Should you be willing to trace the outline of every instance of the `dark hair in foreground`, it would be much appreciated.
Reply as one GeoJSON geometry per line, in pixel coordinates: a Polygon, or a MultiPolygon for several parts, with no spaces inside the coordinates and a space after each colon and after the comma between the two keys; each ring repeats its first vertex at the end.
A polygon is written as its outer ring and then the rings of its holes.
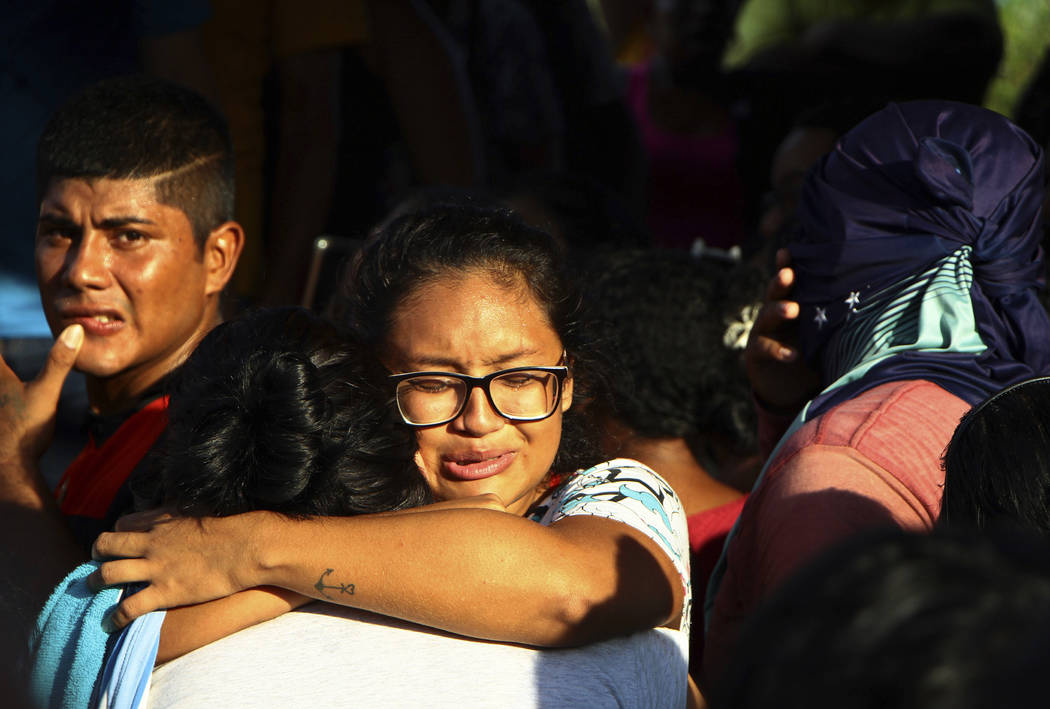
{"type": "Polygon", "coordinates": [[[588,320],[582,313],[582,301],[565,268],[562,251],[551,235],[530,226],[508,209],[466,201],[447,201],[400,213],[378,228],[352,267],[346,285],[346,307],[350,325],[365,344],[377,349],[382,346],[397,307],[419,287],[445,277],[457,277],[480,272],[494,279],[497,284],[510,288],[525,287],[542,308],[566,350],[574,382],[573,406],[563,418],[563,437],[554,468],[562,472],[595,464],[600,459],[591,418],[586,411],[605,390],[599,383],[603,370],[588,320]]]}
{"type": "Polygon", "coordinates": [[[881,707],[936,709],[981,709],[992,706],[1010,709],[1043,705],[1046,700],[1045,678],[1050,668],[1050,550],[1042,538],[979,538],[945,534],[908,534],[896,531],[851,541],[824,556],[786,583],[754,617],[735,652],[729,670],[710,698],[713,709],[760,707],[862,709],[881,707]]]}
{"type": "Polygon", "coordinates": [[[197,244],[202,247],[212,229],[234,218],[234,170],[232,144],[226,121],[219,112],[200,95],[168,81],[140,76],[129,76],[97,82],[77,94],[54,113],[39,140],[37,155],[37,195],[40,202],[53,179],[74,178],[106,178],[124,180],[155,178],[156,197],[161,203],[181,209],[189,218],[197,244]]]}
{"type": "Polygon", "coordinates": [[[159,459],[161,498],[184,514],[198,516],[225,516],[263,508],[291,516],[364,514],[415,506],[430,501],[429,491],[414,462],[415,443],[410,433],[390,420],[388,403],[372,384],[373,376],[359,347],[330,324],[301,308],[283,308],[255,311],[212,330],[181,368],[172,387],[168,427],[159,459]]]}
{"type": "Polygon", "coordinates": [[[951,528],[980,532],[999,527],[1018,527],[1050,538],[1050,378],[1041,377],[1012,386],[990,397],[964,415],[944,454],[945,483],[940,524],[951,528]]]}
{"type": "Polygon", "coordinates": [[[755,445],[753,407],[748,384],[739,361],[739,352],[726,346],[723,339],[730,321],[740,316],[741,308],[760,299],[761,276],[722,261],[692,259],[669,251],[625,250],[606,254],[591,265],[586,294],[596,315],[609,325],[614,343],[610,351],[623,371],[608,381],[617,418],[643,436],[684,438],[703,433],[718,433],[740,448],[755,445]]]}

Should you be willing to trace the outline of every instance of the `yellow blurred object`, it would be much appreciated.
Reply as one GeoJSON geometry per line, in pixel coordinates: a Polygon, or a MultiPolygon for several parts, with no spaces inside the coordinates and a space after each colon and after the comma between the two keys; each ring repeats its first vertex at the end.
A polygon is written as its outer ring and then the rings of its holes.
{"type": "Polygon", "coordinates": [[[636,26],[621,45],[615,48],[615,56],[618,63],[622,65],[631,66],[645,62],[652,56],[655,46],[654,42],[648,27],[644,23],[636,26]]]}

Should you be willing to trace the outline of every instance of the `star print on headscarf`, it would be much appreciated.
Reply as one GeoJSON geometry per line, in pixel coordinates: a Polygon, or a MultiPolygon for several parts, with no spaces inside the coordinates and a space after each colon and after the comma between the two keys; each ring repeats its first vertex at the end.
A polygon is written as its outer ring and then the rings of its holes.
{"type": "Polygon", "coordinates": [[[849,296],[844,300],[847,305],[851,313],[856,313],[856,309],[859,304],[860,300],[860,296],[858,291],[851,291],[849,296]]]}
{"type": "Polygon", "coordinates": [[[814,321],[817,325],[820,330],[828,320],[826,312],[826,308],[816,306],[816,314],[814,317],[814,321]]]}

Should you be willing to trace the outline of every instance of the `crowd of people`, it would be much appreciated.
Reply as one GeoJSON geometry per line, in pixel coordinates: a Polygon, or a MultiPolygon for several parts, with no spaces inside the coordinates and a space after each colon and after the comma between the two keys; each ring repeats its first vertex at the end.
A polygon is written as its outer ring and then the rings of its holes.
{"type": "Polygon", "coordinates": [[[13,34],[0,95],[18,97],[7,133],[20,143],[3,169],[36,187],[11,213],[33,212],[35,247],[20,237],[0,281],[13,317],[0,321],[0,679],[14,704],[32,707],[345,705],[551,707],[1028,706],[1039,699],[1050,612],[1050,323],[1046,290],[1046,72],[1037,73],[1016,113],[1026,126],[978,105],[1003,51],[992,0],[831,7],[757,0],[562,1],[390,0],[249,7],[233,0],[188,3],[175,13],[143,0],[115,7],[105,30],[140,42],[61,46],[83,66],[34,100],[33,82],[55,69],[37,53],[88,21],[56,0],[12,16],[25,35],[48,29],[34,48],[13,34]]]}

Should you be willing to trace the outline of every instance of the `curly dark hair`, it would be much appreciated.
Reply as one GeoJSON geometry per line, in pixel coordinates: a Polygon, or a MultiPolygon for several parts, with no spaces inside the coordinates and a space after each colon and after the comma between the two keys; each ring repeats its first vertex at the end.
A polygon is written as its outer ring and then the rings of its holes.
{"type": "Polygon", "coordinates": [[[212,330],[180,369],[172,383],[168,427],[159,452],[156,481],[161,485],[157,497],[189,516],[224,516],[262,508],[292,516],[361,514],[405,508],[429,502],[430,493],[413,460],[415,444],[411,435],[391,420],[383,394],[372,384],[377,378],[361,348],[331,324],[299,307],[255,311],[212,330]]]}
{"type": "Polygon", "coordinates": [[[377,229],[352,266],[344,285],[345,311],[350,327],[362,342],[376,349],[382,346],[397,306],[418,288],[437,279],[481,271],[503,286],[517,287],[523,284],[542,307],[567,354],[574,382],[573,405],[564,417],[562,441],[552,469],[562,472],[592,465],[601,460],[590,410],[604,395],[603,373],[606,367],[574,281],[567,272],[561,247],[549,234],[529,226],[509,209],[472,201],[449,199],[402,211],[377,229]]]}
{"type": "Polygon", "coordinates": [[[729,321],[739,316],[742,307],[756,299],[761,278],[757,273],[716,260],[694,260],[681,253],[650,250],[627,250],[607,254],[594,264],[587,280],[586,294],[597,316],[606,324],[613,342],[611,354],[617,366],[617,376],[608,378],[615,416],[639,434],[650,437],[688,438],[700,433],[718,432],[740,448],[754,445],[754,420],[748,385],[737,353],[722,342],[729,321]]]}

